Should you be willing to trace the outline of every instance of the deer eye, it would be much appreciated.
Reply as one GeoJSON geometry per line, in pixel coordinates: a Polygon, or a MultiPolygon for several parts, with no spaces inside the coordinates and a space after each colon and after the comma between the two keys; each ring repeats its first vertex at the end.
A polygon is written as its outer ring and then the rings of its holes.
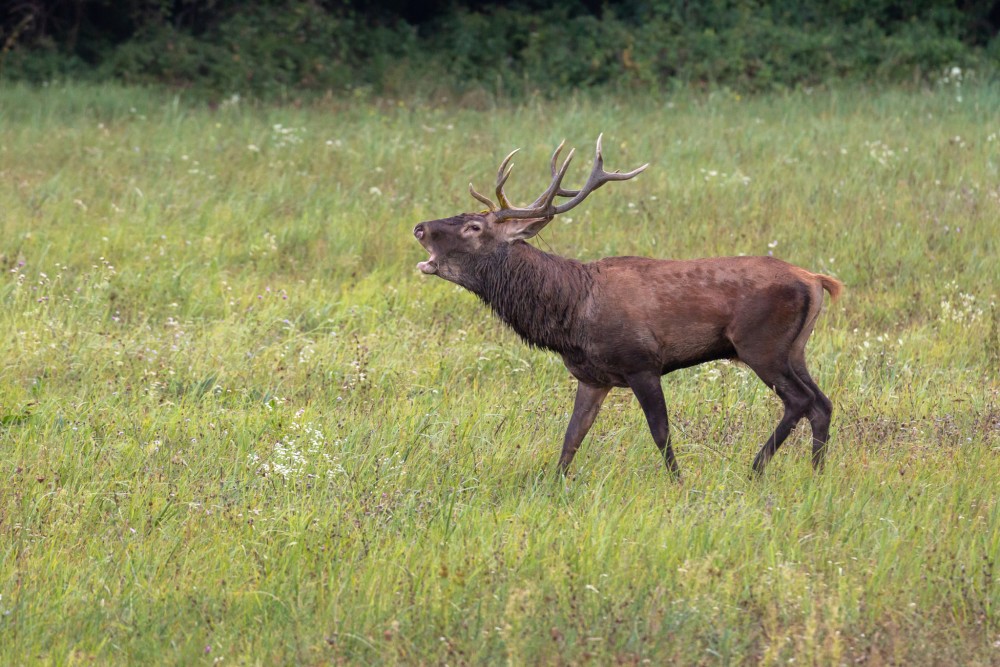
{"type": "Polygon", "coordinates": [[[481,231],[481,227],[480,225],[475,223],[471,223],[468,227],[468,230],[474,232],[479,232],[481,231]]]}

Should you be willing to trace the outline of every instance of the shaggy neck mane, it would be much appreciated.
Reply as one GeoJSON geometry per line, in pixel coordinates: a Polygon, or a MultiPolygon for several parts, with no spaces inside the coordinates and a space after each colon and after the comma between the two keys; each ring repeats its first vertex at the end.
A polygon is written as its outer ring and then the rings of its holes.
{"type": "Polygon", "coordinates": [[[479,283],[470,287],[486,304],[528,344],[545,348],[564,354],[578,352],[579,331],[574,337],[582,303],[592,290],[593,278],[580,262],[546,253],[522,241],[511,244],[502,246],[496,253],[478,259],[479,266],[475,272],[479,283]]]}

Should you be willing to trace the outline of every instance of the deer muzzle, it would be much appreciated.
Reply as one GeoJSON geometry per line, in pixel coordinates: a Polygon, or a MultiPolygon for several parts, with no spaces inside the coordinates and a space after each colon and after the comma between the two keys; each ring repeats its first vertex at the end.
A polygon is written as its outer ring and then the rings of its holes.
{"type": "MultiPolygon", "coordinates": [[[[431,255],[428,260],[417,264],[417,267],[422,273],[430,275],[437,273],[437,267],[433,251],[430,251],[431,255]]],[[[419,223],[414,228],[413,233],[416,239],[426,248],[424,241],[425,236],[427,236],[427,230],[424,223],[419,223]]]]}

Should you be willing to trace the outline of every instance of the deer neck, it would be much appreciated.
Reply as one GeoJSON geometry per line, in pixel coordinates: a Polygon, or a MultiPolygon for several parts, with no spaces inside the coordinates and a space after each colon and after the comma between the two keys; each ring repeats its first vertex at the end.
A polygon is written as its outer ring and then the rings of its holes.
{"type": "Polygon", "coordinates": [[[480,260],[481,264],[475,272],[477,279],[469,288],[491,307],[492,311],[529,344],[553,350],[562,354],[570,353],[578,348],[579,323],[582,304],[591,292],[593,280],[586,268],[578,261],[546,253],[522,241],[500,247],[496,253],[480,260]]]}

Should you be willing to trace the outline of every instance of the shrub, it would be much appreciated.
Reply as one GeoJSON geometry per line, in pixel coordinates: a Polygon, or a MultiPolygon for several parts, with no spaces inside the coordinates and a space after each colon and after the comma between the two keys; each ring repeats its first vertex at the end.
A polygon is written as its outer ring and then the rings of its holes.
{"type": "Polygon", "coordinates": [[[815,84],[835,78],[918,80],[953,65],[990,71],[997,61],[996,21],[988,3],[971,0],[964,12],[942,0],[908,3],[895,0],[827,0],[815,3],[751,0],[620,2],[593,9],[572,0],[536,6],[460,2],[445,11],[432,4],[407,22],[390,2],[363,7],[309,0],[277,0],[255,3],[136,0],[117,4],[119,22],[87,11],[99,6],[113,17],[116,13],[99,0],[81,0],[81,18],[68,27],[48,16],[49,33],[23,27],[36,24],[10,13],[0,19],[5,28],[3,64],[8,77],[38,81],[57,76],[101,76],[132,82],[157,82],[226,94],[239,92],[274,98],[293,90],[371,89],[392,95],[447,88],[459,91],[478,89],[514,96],[538,92],[556,93],[591,86],[658,87],[678,85],[723,85],[746,91],[815,84]]]}

